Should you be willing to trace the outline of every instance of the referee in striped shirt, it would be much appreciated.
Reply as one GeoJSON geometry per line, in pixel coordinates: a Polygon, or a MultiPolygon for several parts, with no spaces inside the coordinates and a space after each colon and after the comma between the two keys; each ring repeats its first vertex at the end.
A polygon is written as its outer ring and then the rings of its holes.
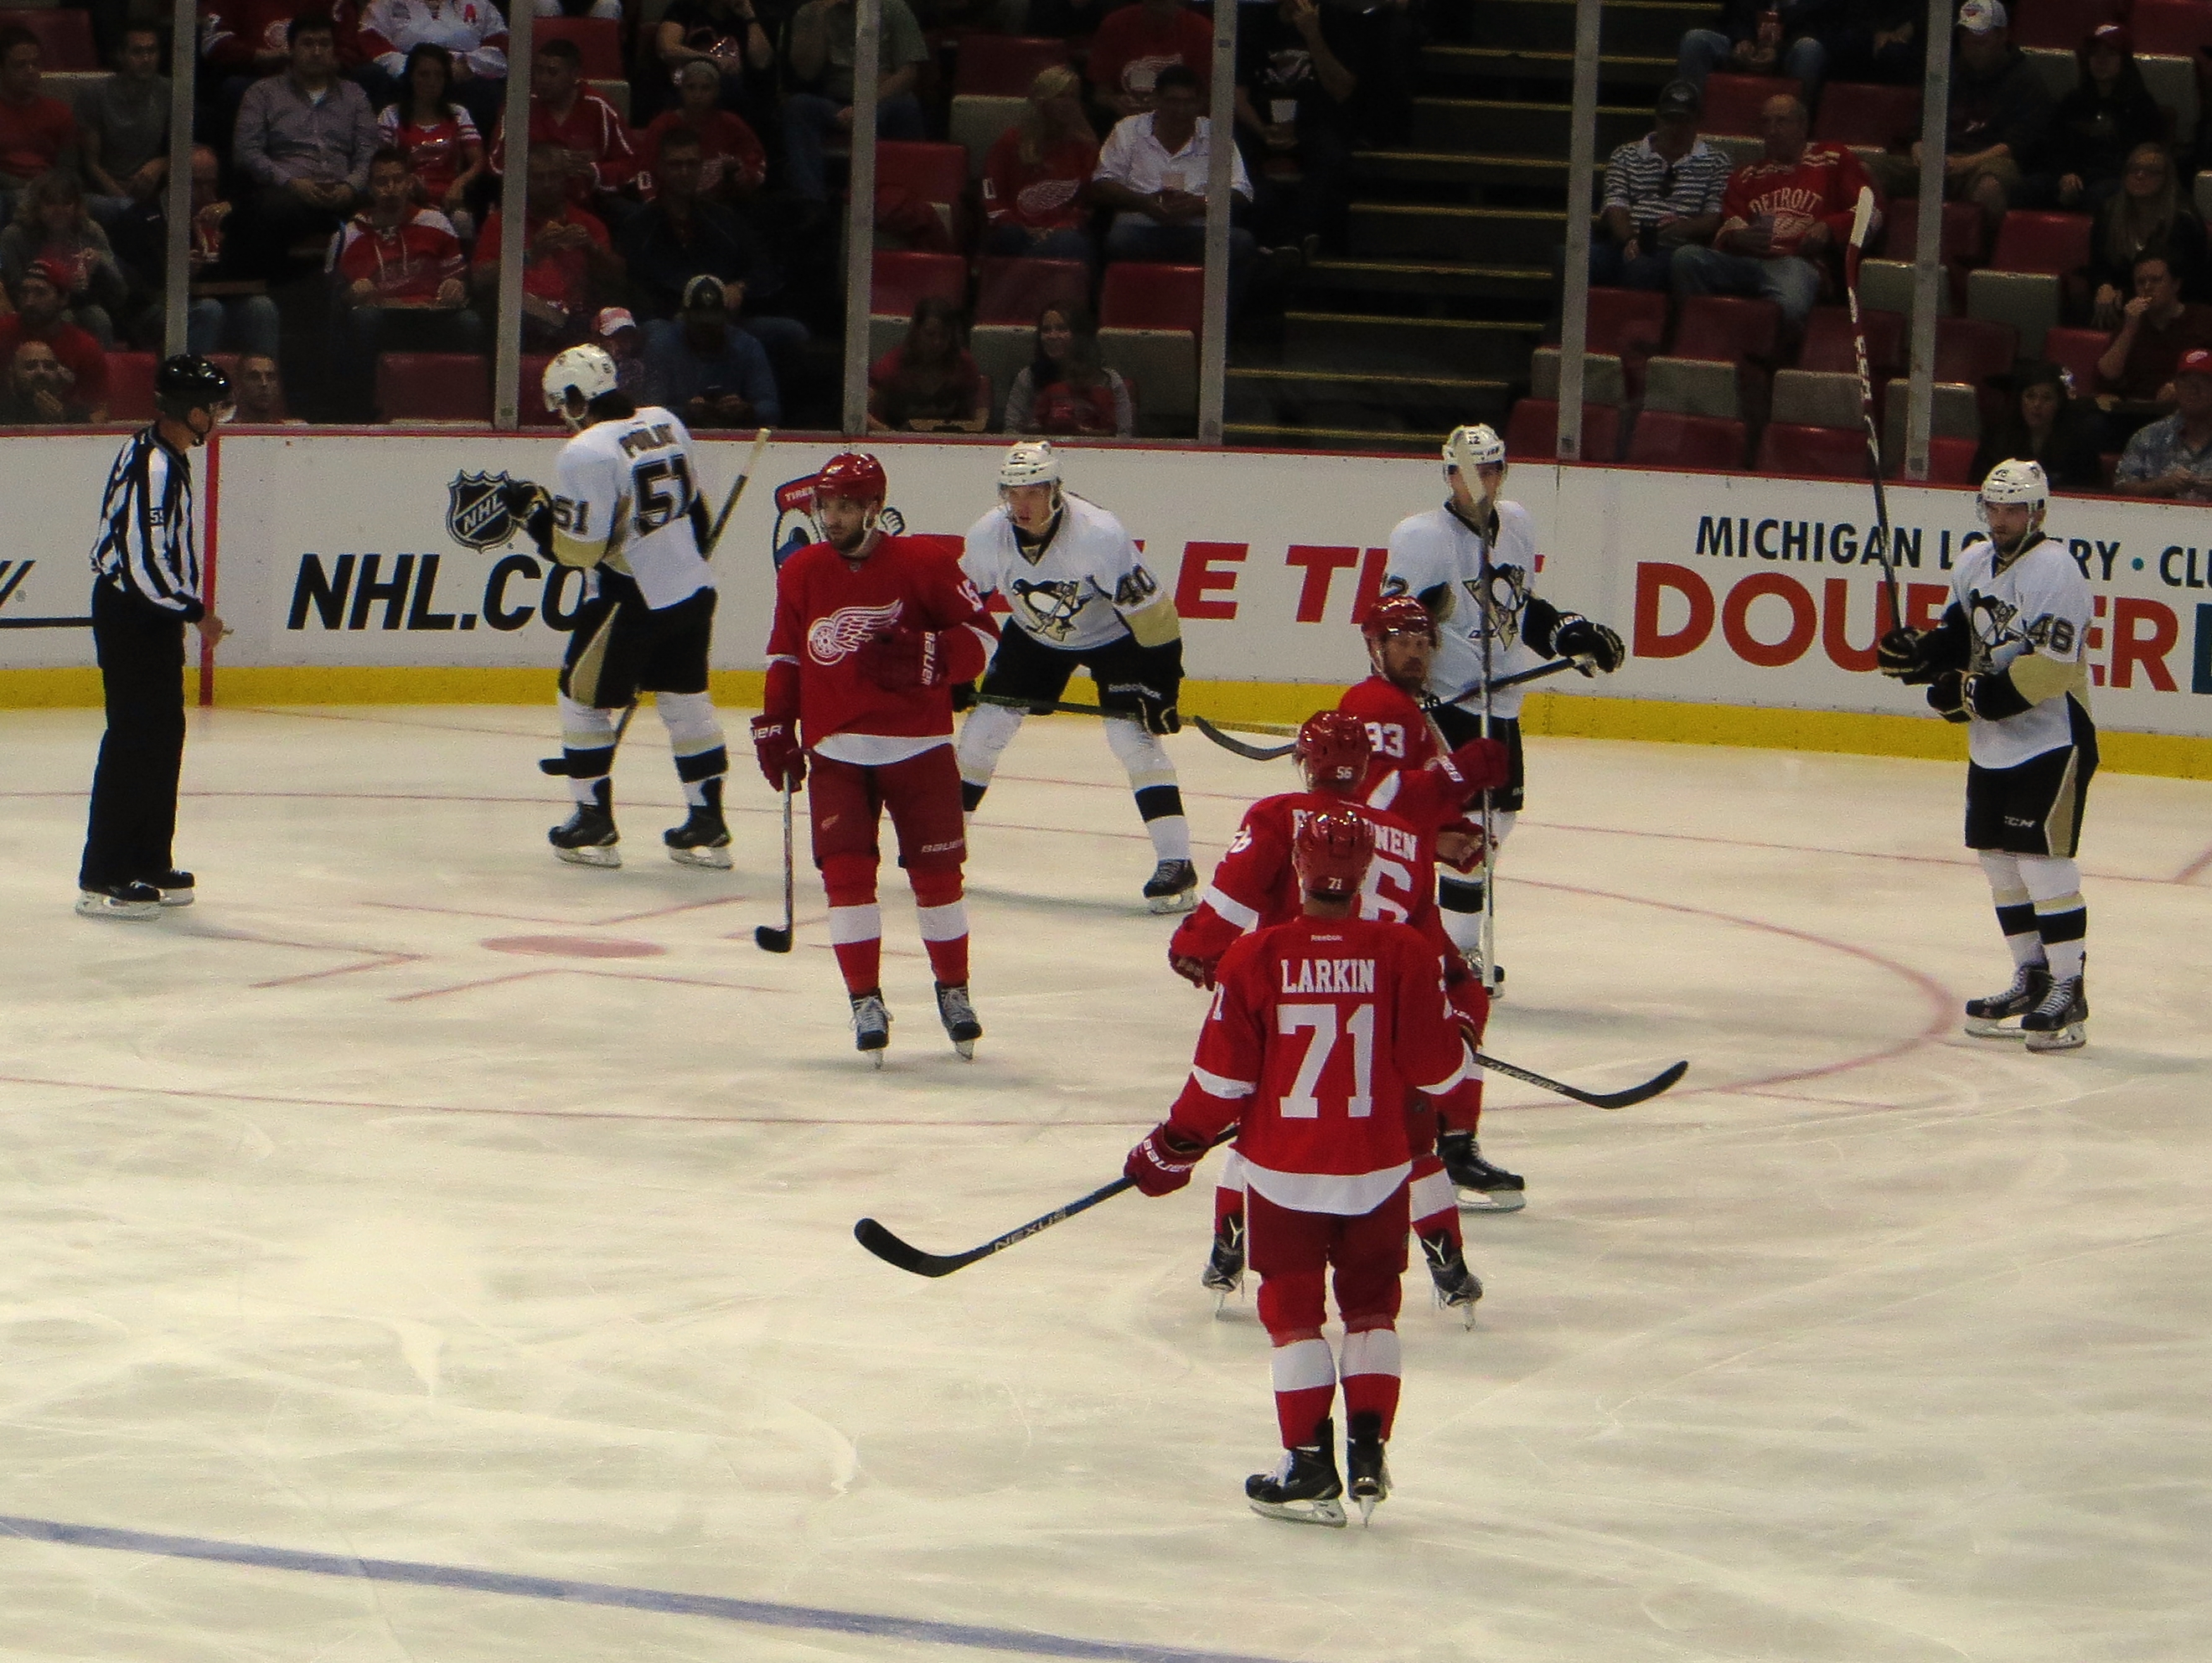
{"type": "Polygon", "coordinates": [[[174,869],[172,850],[185,720],[182,686],[185,625],[193,625],[210,646],[228,632],[219,617],[206,609],[193,530],[190,451],[202,445],[232,407],[229,378],[204,358],[185,353],[165,361],[155,380],[156,421],[131,437],[111,470],[103,500],[101,530],[90,557],[95,574],[91,606],[94,646],[102,676],[106,723],[93,785],[76,911],[87,917],[143,919],[193,899],[193,877],[174,869]]]}

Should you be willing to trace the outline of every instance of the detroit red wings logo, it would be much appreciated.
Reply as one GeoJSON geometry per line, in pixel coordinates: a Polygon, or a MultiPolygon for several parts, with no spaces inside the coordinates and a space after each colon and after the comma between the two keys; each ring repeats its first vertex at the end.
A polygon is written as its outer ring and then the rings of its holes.
{"type": "Polygon", "coordinates": [[[836,665],[883,630],[898,622],[903,602],[894,601],[874,606],[843,608],[815,622],[807,633],[807,654],[817,664],[825,666],[836,665]]]}

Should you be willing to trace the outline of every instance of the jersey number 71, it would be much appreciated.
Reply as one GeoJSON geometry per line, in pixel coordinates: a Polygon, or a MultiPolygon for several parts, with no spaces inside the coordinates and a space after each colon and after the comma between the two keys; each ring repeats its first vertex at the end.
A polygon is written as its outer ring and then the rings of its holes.
{"type": "MultiPolygon", "coordinates": [[[[1284,1003],[1276,1006],[1279,1035],[1287,1037],[1304,1033],[1310,1035],[1291,1089],[1280,1099],[1279,1112],[1285,1118],[1318,1119],[1321,1114],[1320,1082],[1340,1039],[1340,1011],[1334,1003],[1284,1003]]],[[[1371,1115],[1376,1011],[1373,1003],[1361,1002],[1341,1022],[1341,1035],[1351,1040],[1353,1091],[1347,1100],[1347,1115],[1357,1120],[1371,1115]]]]}

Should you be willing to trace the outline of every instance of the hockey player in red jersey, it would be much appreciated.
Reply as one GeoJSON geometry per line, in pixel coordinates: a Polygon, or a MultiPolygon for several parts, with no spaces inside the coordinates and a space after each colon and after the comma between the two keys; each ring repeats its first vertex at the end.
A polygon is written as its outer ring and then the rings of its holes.
{"type": "Polygon", "coordinates": [[[1346,1521],[1331,1416],[1340,1373],[1346,1420],[1346,1477],[1364,1518],[1389,1491],[1385,1455],[1401,1388],[1396,1323],[1407,1257],[1411,1161],[1405,1117],[1386,1108],[1413,1096],[1448,1094],[1463,1077],[1465,1048],[1443,997],[1441,956],[1421,933],[1401,923],[1355,917],[1376,843],[1376,821],[1340,800],[1302,818],[1293,844],[1302,914],[1237,940],[1220,959],[1213,1004],[1200,1034],[1190,1076],[1169,1116],[1129,1153],[1124,1172],[1148,1196],[1180,1189],[1213,1138],[1233,1124],[1250,1188],[1251,1262],[1261,1278],[1256,1304],[1273,1344],[1272,1374],[1285,1458],[1276,1470],[1246,1480],[1251,1507],[1267,1516],[1340,1526],[1346,1521]],[[1336,1356],[1322,1334],[1330,1271],[1346,1337],[1336,1356]]]}
{"type": "MultiPolygon", "coordinates": [[[[1469,796],[1504,774],[1504,748],[1478,739],[1453,757],[1441,757],[1402,785],[1409,815],[1360,804],[1358,797],[1372,761],[1368,732],[1358,720],[1340,711],[1310,717],[1298,733],[1297,762],[1309,789],[1262,799],[1249,810],[1196,909],[1178,928],[1170,945],[1170,963],[1177,974],[1201,986],[1214,986],[1218,964],[1238,935],[1297,917],[1302,901],[1292,852],[1299,828],[1318,814],[1340,809],[1358,813],[1376,828],[1376,855],[1365,869],[1357,910],[1362,917],[1408,923],[1427,939],[1445,964],[1454,1010],[1477,1037],[1487,1017],[1488,998],[1449,940],[1437,913],[1432,845],[1435,825],[1455,817],[1469,796]]],[[[1482,1285],[1467,1264],[1454,1189],[1436,1152],[1437,1120],[1425,1101],[1405,1103],[1413,1158],[1412,1185],[1413,1225],[1441,1301],[1470,1316],[1482,1285]]],[[[1217,1186],[1214,1240],[1201,1284],[1225,1295],[1241,1284],[1248,1225],[1243,1164],[1232,1154],[1217,1186]]],[[[1480,1108],[1478,1075],[1462,1084],[1443,1108],[1446,1126],[1461,1129],[1480,1108]]]]}
{"type": "Polygon", "coordinates": [[[763,715],[751,724],[760,767],[772,786],[798,790],[811,770],[811,815],[814,857],[829,898],[830,938],[850,996],[858,1048],[881,1065],[890,1021],[880,985],[881,921],[877,894],[879,816],[888,810],[917,905],[920,928],[934,974],[939,1019],[961,1056],[970,1058],[981,1030],[969,993],[968,929],[963,896],[963,826],[949,688],[981,674],[996,638],[978,594],[957,568],[957,554],[924,538],[886,534],[877,524],[888,492],[884,470],[872,456],[847,452],[830,458],[814,482],[814,512],[826,539],[795,551],[779,569],[763,715]]]}

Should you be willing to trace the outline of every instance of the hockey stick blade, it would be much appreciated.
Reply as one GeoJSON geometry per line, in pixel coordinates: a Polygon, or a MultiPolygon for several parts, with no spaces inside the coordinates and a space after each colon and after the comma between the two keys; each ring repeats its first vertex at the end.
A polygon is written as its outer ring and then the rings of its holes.
{"type": "Polygon", "coordinates": [[[1273,761],[1291,754],[1296,749],[1295,743],[1270,747],[1251,745],[1228,735],[1203,716],[1194,716],[1191,719],[1192,725],[1212,742],[1240,756],[1255,761],[1273,761]]]}
{"type": "Polygon", "coordinates": [[[791,951],[795,931],[793,856],[793,802],[792,787],[787,782],[781,789],[783,920],[781,926],[756,926],[755,943],[763,950],[781,955],[791,951]]]}
{"type": "Polygon", "coordinates": [[[909,1245],[872,1217],[863,1217],[854,1225],[854,1237],[866,1250],[897,1268],[927,1278],[942,1278],[1000,1251],[1134,1187],[1133,1181],[1125,1176],[967,1252],[951,1255],[932,1254],[909,1245]]]}
{"type": "Polygon", "coordinates": [[[1686,1059],[1679,1061],[1638,1086],[1614,1093],[1589,1093],[1507,1063],[1478,1051],[1474,1053],[1476,1063],[1487,1071],[1493,1071],[1583,1103],[1607,1110],[1615,1110],[1644,1102],[1668,1090],[1686,1074],[1688,1065],[1686,1059]]]}
{"type": "Polygon", "coordinates": [[[791,931],[763,926],[757,927],[755,933],[756,944],[761,949],[772,953],[787,954],[792,950],[793,938],[791,931]]]}

